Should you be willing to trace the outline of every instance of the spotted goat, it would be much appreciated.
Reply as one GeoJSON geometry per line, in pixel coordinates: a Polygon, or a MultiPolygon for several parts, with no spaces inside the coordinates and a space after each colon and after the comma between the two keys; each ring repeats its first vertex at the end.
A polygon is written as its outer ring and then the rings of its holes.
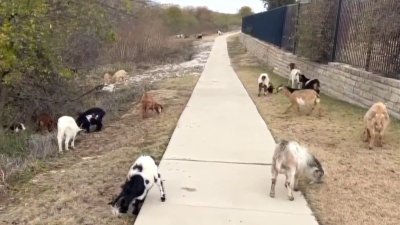
{"type": "Polygon", "coordinates": [[[297,141],[291,141],[283,140],[276,145],[272,161],[271,171],[272,177],[270,193],[270,197],[273,198],[275,197],[275,189],[277,177],[280,174],[284,174],[286,178],[285,185],[288,191],[289,200],[294,201],[293,191],[299,191],[298,183],[300,178],[306,178],[312,181],[309,183],[321,183],[324,175],[324,171],[320,162],[315,156],[308,152],[307,148],[303,147],[297,141]]]}
{"type": "Polygon", "coordinates": [[[149,191],[156,182],[159,188],[161,201],[164,202],[166,198],[163,185],[160,174],[158,171],[158,167],[155,162],[154,158],[150,156],[140,156],[133,164],[129,169],[125,183],[121,187],[121,191],[119,195],[113,200],[109,203],[112,207],[112,213],[117,216],[124,214],[128,212],[130,206],[134,207],[133,208],[132,214],[137,215],[149,191]]]}

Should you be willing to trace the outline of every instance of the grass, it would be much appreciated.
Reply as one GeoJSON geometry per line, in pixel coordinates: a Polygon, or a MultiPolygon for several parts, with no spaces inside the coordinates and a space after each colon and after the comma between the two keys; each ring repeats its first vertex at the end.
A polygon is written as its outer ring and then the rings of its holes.
{"type": "Polygon", "coordinates": [[[98,225],[105,224],[132,224],[134,218],[127,216],[119,218],[112,216],[110,208],[107,204],[118,191],[121,184],[131,163],[141,154],[150,154],[160,161],[181,113],[190,97],[198,78],[194,76],[186,76],[180,78],[168,79],[155,84],[152,91],[157,99],[164,105],[165,109],[158,117],[155,113],[145,120],[141,118],[139,105],[131,103],[125,113],[114,121],[105,124],[105,129],[101,133],[80,134],[76,142],[77,150],[66,153],[64,157],[56,160],[51,164],[37,165],[43,169],[32,177],[29,172],[19,179],[26,181],[15,184],[16,189],[9,198],[3,199],[0,208],[0,224],[58,224],[94,224],[98,225]]]}
{"type": "Polygon", "coordinates": [[[286,114],[282,114],[289,105],[288,99],[281,93],[263,97],[257,97],[258,88],[256,80],[261,72],[267,72],[274,86],[281,84],[286,84],[287,80],[278,76],[245,51],[236,35],[229,40],[228,47],[234,69],[253,100],[262,116],[276,139],[287,139],[296,140],[306,145],[321,161],[326,171],[325,182],[321,185],[310,186],[306,188],[302,187],[303,193],[321,225],[336,225],[340,224],[347,225],[395,225],[400,224],[400,215],[398,211],[398,201],[400,197],[400,181],[399,177],[400,165],[400,124],[398,120],[392,119],[390,127],[384,137],[385,143],[382,148],[368,149],[368,144],[362,141],[363,124],[362,119],[367,110],[323,95],[320,100],[324,115],[320,118],[314,114],[310,116],[298,115],[293,111],[286,114]]]}

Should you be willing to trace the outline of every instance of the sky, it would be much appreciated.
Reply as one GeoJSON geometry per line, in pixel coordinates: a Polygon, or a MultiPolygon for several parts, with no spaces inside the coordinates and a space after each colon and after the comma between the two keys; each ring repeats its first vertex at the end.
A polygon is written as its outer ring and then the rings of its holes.
{"type": "Polygon", "coordinates": [[[261,0],[154,0],[155,2],[164,3],[176,4],[184,7],[189,6],[205,6],[209,8],[211,10],[226,13],[237,13],[239,9],[243,6],[248,6],[252,8],[253,12],[257,13],[265,10],[263,6],[263,4],[261,0]]]}

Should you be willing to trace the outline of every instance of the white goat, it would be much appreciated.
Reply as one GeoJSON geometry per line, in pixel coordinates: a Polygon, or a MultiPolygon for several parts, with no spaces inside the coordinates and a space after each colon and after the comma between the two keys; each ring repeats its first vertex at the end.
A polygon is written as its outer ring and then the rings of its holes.
{"type": "Polygon", "coordinates": [[[109,203],[112,207],[112,211],[114,215],[119,215],[122,213],[126,213],[132,203],[134,208],[132,213],[136,215],[139,213],[141,205],[144,201],[149,191],[156,182],[159,188],[162,202],[166,201],[165,200],[165,194],[160,174],[158,172],[158,168],[154,160],[151,156],[140,156],[129,169],[125,183],[121,187],[122,189],[120,193],[117,198],[109,203]]]}
{"type": "Polygon", "coordinates": [[[271,184],[270,197],[273,198],[275,197],[275,189],[276,181],[278,174],[284,174],[286,177],[285,186],[288,190],[289,200],[294,201],[293,191],[298,191],[298,181],[300,177],[304,177],[310,179],[312,182],[321,183],[322,179],[324,175],[324,171],[318,159],[308,152],[308,150],[294,141],[289,141],[283,140],[276,145],[271,168],[272,180],[271,184]]]}
{"type": "Polygon", "coordinates": [[[76,122],[73,117],[67,116],[63,116],[58,119],[57,127],[58,129],[57,137],[59,149],[59,152],[62,152],[62,142],[65,136],[65,150],[67,151],[69,150],[68,145],[72,138],[72,141],[71,146],[74,150],[75,146],[74,143],[76,135],[81,131],[84,129],[79,128],[76,122]]]}
{"type": "Polygon", "coordinates": [[[295,65],[294,63],[290,63],[289,65],[290,71],[289,79],[288,84],[289,84],[291,88],[302,88],[301,85],[300,81],[300,77],[301,71],[299,69],[295,69],[295,65]]]}

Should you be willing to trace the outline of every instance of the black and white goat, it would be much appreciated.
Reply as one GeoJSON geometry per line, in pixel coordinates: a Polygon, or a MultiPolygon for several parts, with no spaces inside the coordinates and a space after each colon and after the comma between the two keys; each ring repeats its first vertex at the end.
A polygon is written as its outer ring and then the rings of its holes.
{"type": "Polygon", "coordinates": [[[310,79],[305,76],[306,75],[300,74],[300,78],[299,79],[303,89],[311,89],[315,90],[319,95],[320,92],[320,83],[318,79],[310,79]]]}
{"type": "Polygon", "coordinates": [[[270,81],[269,77],[267,73],[261,73],[258,79],[258,88],[259,86],[258,92],[258,96],[262,95],[261,94],[262,89],[263,90],[265,95],[266,95],[268,91],[268,93],[273,93],[274,88],[271,82],[270,81]]]}
{"type": "Polygon", "coordinates": [[[308,152],[308,150],[295,141],[289,141],[283,140],[276,145],[273,157],[271,169],[272,179],[271,187],[270,192],[270,197],[273,198],[275,197],[275,189],[276,181],[278,174],[284,174],[286,177],[285,186],[288,190],[289,200],[294,201],[293,191],[298,191],[298,181],[300,177],[310,178],[311,182],[321,183],[324,175],[324,171],[318,159],[308,152]]]}
{"type": "Polygon", "coordinates": [[[105,112],[103,109],[95,107],[96,108],[92,108],[83,113],[79,114],[79,115],[76,121],[77,125],[81,128],[85,129],[88,134],[90,131],[90,126],[92,125],[96,125],[96,127],[95,131],[101,131],[103,124],[102,125],[102,120],[106,113],[105,112]]]}
{"type": "Polygon", "coordinates": [[[15,133],[18,133],[26,130],[26,128],[24,124],[22,123],[13,123],[9,126],[6,125],[2,127],[5,129],[7,129],[15,133]]]}
{"type": "Polygon", "coordinates": [[[160,174],[158,172],[158,168],[152,156],[140,156],[134,163],[129,170],[126,181],[121,187],[122,189],[119,195],[114,200],[109,203],[112,207],[112,211],[114,215],[119,215],[122,213],[127,213],[130,205],[134,206],[132,214],[137,215],[149,191],[156,182],[159,188],[162,202],[166,200],[163,184],[160,174]]]}

